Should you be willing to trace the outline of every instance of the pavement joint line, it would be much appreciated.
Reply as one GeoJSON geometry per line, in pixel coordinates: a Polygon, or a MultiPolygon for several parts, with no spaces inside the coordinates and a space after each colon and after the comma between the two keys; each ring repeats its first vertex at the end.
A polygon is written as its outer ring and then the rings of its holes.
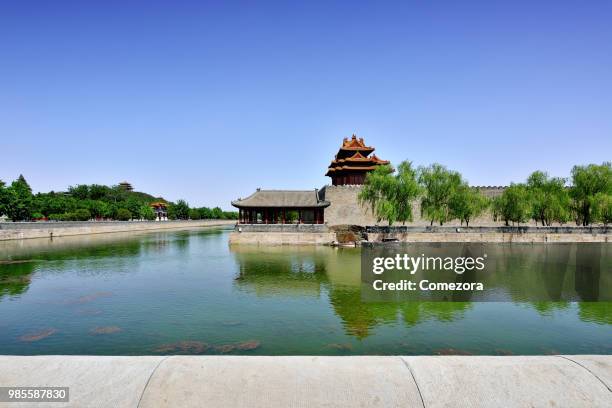
{"type": "Polygon", "coordinates": [[[139,408],[141,404],[142,399],[145,393],[150,381],[157,370],[163,362],[164,362],[171,357],[173,356],[169,355],[161,359],[151,372],[144,386],[137,405],[137,408],[139,408]]]}
{"type": "Polygon", "coordinates": [[[588,368],[582,364],[566,356],[562,355],[556,355],[556,357],[559,357],[567,360],[581,367],[587,371],[604,385],[608,390],[608,391],[612,392],[612,390],[601,378],[588,368]]]}
{"type": "Polygon", "coordinates": [[[422,394],[415,376],[408,363],[403,356],[398,356],[408,370],[412,378],[415,383],[415,385],[419,394],[420,399],[422,403],[422,407],[425,408],[425,406],[424,399],[422,394]]]}

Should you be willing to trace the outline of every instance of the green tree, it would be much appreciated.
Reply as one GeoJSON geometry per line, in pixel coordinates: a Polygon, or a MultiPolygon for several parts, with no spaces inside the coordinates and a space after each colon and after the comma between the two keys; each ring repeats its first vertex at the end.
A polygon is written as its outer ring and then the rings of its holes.
{"type": "Polygon", "coordinates": [[[148,205],[142,205],[139,210],[139,214],[141,219],[142,219],[150,221],[155,220],[156,216],[154,211],[152,207],[148,205]]]}
{"type": "Polygon", "coordinates": [[[402,222],[404,225],[406,221],[413,221],[413,212],[412,214],[413,203],[421,192],[421,189],[417,180],[417,173],[412,166],[412,162],[408,161],[404,161],[399,164],[397,174],[395,177],[395,185],[396,183],[395,193],[392,197],[392,202],[395,209],[395,221],[402,222]]]}
{"type": "Polygon", "coordinates": [[[110,218],[111,214],[110,204],[101,200],[87,200],[86,205],[87,209],[90,211],[91,215],[95,218],[110,218]]]}
{"type": "Polygon", "coordinates": [[[395,219],[394,210],[392,202],[392,197],[394,196],[395,182],[393,175],[394,170],[392,166],[385,165],[376,167],[373,171],[367,174],[364,184],[357,198],[362,205],[369,205],[372,213],[376,218],[378,223],[382,220],[387,220],[391,223],[395,219]]]}
{"type": "Polygon", "coordinates": [[[200,211],[196,208],[193,208],[189,210],[189,219],[196,220],[197,220],[201,219],[201,215],[200,211]]]}
{"type": "Polygon", "coordinates": [[[554,222],[564,223],[568,221],[570,217],[570,196],[565,186],[566,180],[562,178],[550,178],[547,173],[540,171],[535,171],[528,177],[526,187],[529,194],[529,200],[531,207],[531,216],[536,222],[540,221],[543,226],[550,226],[554,222]]]}
{"type": "Polygon", "coordinates": [[[118,208],[116,214],[116,219],[122,221],[128,221],[132,219],[132,215],[130,211],[128,209],[124,208],[118,208]]]}
{"type": "Polygon", "coordinates": [[[612,166],[611,162],[604,162],[602,165],[590,164],[586,166],[574,166],[572,170],[572,185],[570,193],[574,200],[576,211],[576,222],[585,226],[592,222],[592,205],[594,197],[599,193],[612,194],[612,166]]]}
{"type": "Polygon", "coordinates": [[[12,182],[11,186],[8,189],[12,191],[9,205],[7,211],[7,215],[14,221],[30,220],[32,211],[33,197],[31,188],[23,176],[21,174],[18,179],[12,182]]]}
{"type": "Polygon", "coordinates": [[[133,216],[138,216],[140,213],[141,208],[143,204],[143,203],[134,197],[129,197],[121,204],[123,204],[122,206],[128,209],[133,216]]]}
{"type": "Polygon", "coordinates": [[[108,196],[109,197],[111,192],[111,188],[107,186],[95,184],[93,184],[89,186],[89,197],[94,200],[108,200],[108,196]]]}
{"type": "Polygon", "coordinates": [[[202,207],[198,209],[198,211],[200,214],[200,218],[203,219],[211,219],[212,217],[212,212],[210,208],[206,207],[202,207]]]}
{"type": "Polygon", "coordinates": [[[75,186],[69,186],[68,191],[70,195],[78,200],[85,200],[89,198],[89,194],[90,190],[88,185],[79,185],[75,186]]]}
{"type": "Polygon", "coordinates": [[[452,216],[450,206],[450,201],[455,191],[463,182],[461,176],[458,172],[448,170],[447,168],[439,164],[435,163],[428,167],[420,167],[418,179],[424,189],[424,193],[421,199],[421,213],[426,219],[430,220],[430,226],[435,221],[441,225],[450,220],[452,216]]]}
{"type": "Polygon", "coordinates": [[[11,204],[14,199],[13,194],[15,193],[7,188],[5,183],[0,179],[0,216],[8,214],[10,204],[11,204]]]}
{"type": "Polygon", "coordinates": [[[376,218],[378,222],[385,219],[391,225],[395,222],[400,222],[404,223],[413,219],[412,207],[413,202],[420,193],[420,188],[418,184],[416,171],[412,168],[412,163],[408,161],[404,161],[399,164],[396,175],[392,166],[379,166],[367,175],[364,185],[358,196],[359,202],[363,205],[369,205],[373,214],[376,218]]]}
{"type": "Polygon", "coordinates": [[[505,225],[509,226],[509,222],[518,223],[518,224],[526,222],[529,218],[531,207],[529,200],[529,194],[525,185],[512,183],[509,187],[505,189],[501,196],[497,197],[493,200],[493,207],[496,220],[499,217],[504,220],[505,225]]]}
{"type": "Polygon", "coordinates": [[[222,209],[218,207],[214,207],[211,211],[211,215],[213,219],[222,219],[223,217],[223,213],[222,209]]]}
{"type": "Polygon", "coordinates": [[[470,187],[467,183],[462,183],[455,188],[453,193],[449,199],[449,203],[451,218],[456,218],[460,220],[462,225],[464,221],[469,229],[469,222],[473,219],[481,215],[489,206],[489,200],[478,189],[470,187]]]}
{"type": "Polygon", "coordinates": [[[223,219],[233,220],[237,220],[239,217],[239,216],[238,212],[234,211],[224,211],[223,214],[223,219]]]}
{"type": "Polygon", "coordinates": [[[602,223],[606,226],[612,222],[612,194],[608,194],[600,192],[595,195],[591,201],[592,213],[592,217],[593,221],[602,223]]]}
{"type": "Polygon", "coordinates": [[[175,203],[170,203],[168,211],[169,218],[174,219],[180,219],[184,220],[189,218],[189,211],[190,209],[188,203],[184,200],[180,199],[175,203]]]}
{"type": "Polygon", "coordinates": [[[79,208],[81,209],[77,209],[73,214],[73,217],[75,221],[87,221],[91,219],[91,214],[89,210],[83,208],[79,208]]]}

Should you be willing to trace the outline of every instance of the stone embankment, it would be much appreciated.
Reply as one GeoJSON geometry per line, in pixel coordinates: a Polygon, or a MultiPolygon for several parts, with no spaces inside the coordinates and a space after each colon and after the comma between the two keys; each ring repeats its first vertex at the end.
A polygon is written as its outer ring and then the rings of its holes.
{"type": "Polygon", "coordinates": [[[56,222],[13,222],[0,223],[0,241],[36,238],[48,238],[65,236],[108,233],[173,229],[187,229],[195,227],[206,227],[230,225],[235,225],[237,221],[231,220],[191,220],[187,221],[128,221],[56,222]]]}
{"type": "Polygon", "coordinates": [[[239,245],[243,244],[252,245],[330,245],[335,239],[335,235],[325,224],[241,224],[236,226],[235,230],[230,234],[229,241],[230,245],[239,245]]]}
{"type": "Polygon", "coordinates": [[[461,227],[429,226],[425,227],[413,226],[374,226],[365,228],[368,242],[374,243],[387,241],[410,242],[469,242],[492,243],[557,243],[588,242],[592,243],[603,242],[612,242],[612,228],[600,227],[535,227],[531,226],[476,227],[465,228],[461,227]]]}
{"type": "Polygon", "coordinates": [[[0,384],[5,387],[50,386],[69,387],[69,403],[0,403],[2,407],[179,407],[362,407],[612,407],[612,356],[600,355],[573,356],[352,356],[342,357],[290,356],[284,357],[244,356],[143,356],[134,357],[96,356],[0,356],[0,384]]]}
{"type": "Polygon", "coordinates": [[[230,235],[229,244],[286,245],[300,245],[304,244],[354,246],[367,243],[374,244],[392,241],[401,242],[469,242],[492,243],[565,243],[578,242],[601,243],[612,242],[612,228],[599,226],[593,227],[585,227],[567,226],[563,227],[503,226],[485,227],[415,226],[373,226],[363,227],[356,225],[338,225],[330,227],[326,225],[281,224],[238,225],[230,235]]]}

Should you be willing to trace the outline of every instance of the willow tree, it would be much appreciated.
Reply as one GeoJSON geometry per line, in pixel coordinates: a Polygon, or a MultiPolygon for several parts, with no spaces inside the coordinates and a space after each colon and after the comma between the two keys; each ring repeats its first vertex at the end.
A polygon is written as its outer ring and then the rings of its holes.
{"type": "Polygon", "coordinates": [[[549,177],[546,172],[539,171],[535,171],[528,177],[526,187],[529,194],[529,199],[531,206],[531,216],[536,222],[540,221],[543,226],[550,226],[553,222],[566,223],[570,218],[570,196],[565,186],[566,180],[562,178],[549,177]]]}
{"type": "Polygon", "coordinates": [[[457,172],[448,170],[445,166],[435,163],[427,167],[423,167],[419,168],[418,182],[424,187],[424,193],[421,199],[421,212],[422,216],[430,221],[430,225],[433,225],[434,221],[442,225],[453,218],[451,211],[450,201],[455,192],[463,182],[461,175],[457,172]]]}
{"type": "Polygon", "coordinates": [[[491,201],[476,188],[471,187],[465,182],[461,182],[454,190],[449,200],[449,205],[451,214],[450,218],[456,218],[460,220],[462,225],[464,221],[469,229],[469,222],[473,219],[481,215],[488,207],[491,201]]]}
{"type": "Polygon", "coordinates": [[[591,164],[587,166],[575,166],[572,170],[572,186],[570,194],[574,200],[576,211],[576,222],[585,226],[592,222],[592,205],[594,197],[599,193],[608,194],[612,194],[612,164],[609,162],[605,162],[601,165],[591,164]]]}
{"type": "Polygon", "coordinates": [[[606,226],[612,223],[612,194],[608,194],[601,192],[595,195],[591,201],[593,221],[600,222],[606,226]]]}
{"type": "Polygon", "coordinates": [[[506,226],[508,226],[510,221],[519,225],[528,221],[531,211],[531,207],[529,199],[529,192],[524,184],[518,184],[512,183],[509,187],[505,189],[501,196],[496,197],[493,201],[494,219],[500,218],[504,221],[506,226]]]}
{"type": "Polygon", "coordinates": [[[412,204],[421,191],[417,181],[416,172],[409,161],[404,161],[398,166],[396,175],[392,166],[379,166],[367,175],[363,187],[358,196],[359,202],[363,205],[369,205],[373,214],[379,222],[383,220],[388,221],[390,226],[395,222],[400,222],[413,221],[412,204]]]}

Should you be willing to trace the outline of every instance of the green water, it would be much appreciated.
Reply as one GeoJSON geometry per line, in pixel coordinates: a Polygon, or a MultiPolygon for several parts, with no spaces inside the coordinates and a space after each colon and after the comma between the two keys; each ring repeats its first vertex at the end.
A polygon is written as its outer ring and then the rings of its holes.
{"type": "MultiPolygon", "coordinates": [[[[374,303],[362,301],[360,290],[360,249],[335,249],[327,247],[228,247],[228,230],[202,230],[191,231],[121,234],[5,242],[0,244],[0,328],[0,354],[106,354],[127,355],[154,354],[343,355],[356,354],[386,355],[403,354],[612,354],[612,303],[540,302],[434,302],[374,303]]],[[[599,260],[590,263],[588,284],[609,293],[612,283],[612,243],[562,246],[560,262],[569,265],[584,257],[581,253],[598,254],[599,260]]],[[[523,283],[508,278],[509,292],[548,290],[535,280],[523,283]]],[[[539,268],[537,256],[534,262],[522,268],[539,268]]]]}

